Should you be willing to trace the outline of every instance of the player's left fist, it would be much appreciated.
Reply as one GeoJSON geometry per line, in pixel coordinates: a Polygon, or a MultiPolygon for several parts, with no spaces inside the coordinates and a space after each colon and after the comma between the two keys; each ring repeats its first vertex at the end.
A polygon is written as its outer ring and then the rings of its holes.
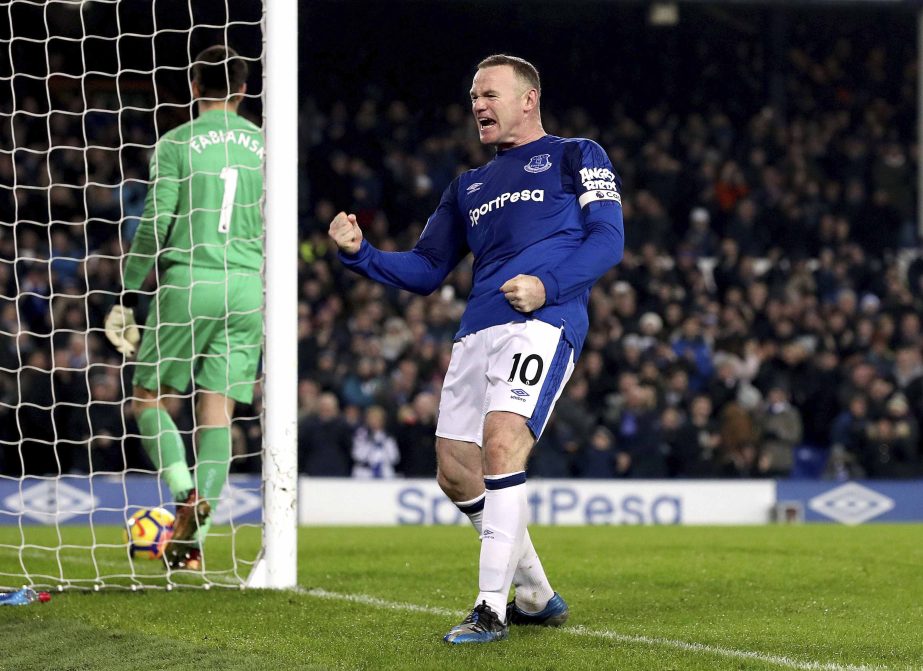
{"type": "Polygon", "coordinates": [[[106,337],[120,353],[130,358],[135,355],[140,338],[140,333],[137,327],[133,310],[117,304],[110,309],[104,323],[106,337]]]}
{"type": "Polygon", "coordinates": [[[509,304],[517,311],[525,313],[534,311],[543,306],[546,300],[546,294],[544,285],[538,277],[520,274],[505,282],[500,288],[509,304]]]}

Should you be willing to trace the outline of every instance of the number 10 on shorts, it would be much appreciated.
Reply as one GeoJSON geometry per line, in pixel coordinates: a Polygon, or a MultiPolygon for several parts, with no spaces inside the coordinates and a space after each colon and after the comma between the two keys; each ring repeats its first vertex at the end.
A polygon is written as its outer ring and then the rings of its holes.
{"type": "Polygon", "coordinates": [[[513,362],[508,381],[510,383],[515,382],[517,370],[519,374],[519,380],[526,385],[534,386],[541,378],[544,367],[544,363],[541,357],[536,354],[531,354],[525,357],[520,368],[520,361],[524,353],[519,352],[513,355],[513,362]]]}

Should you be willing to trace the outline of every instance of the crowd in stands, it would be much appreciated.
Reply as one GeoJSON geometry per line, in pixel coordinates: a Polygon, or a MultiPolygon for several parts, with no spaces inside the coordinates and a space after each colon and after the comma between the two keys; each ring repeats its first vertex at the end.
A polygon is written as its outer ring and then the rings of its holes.
{"type": "MultiPolygon", "coordinates": [[[[757,106],[731,117],[718,108],[678,116],[665,102],[635,116],[619,105],[598,112],[578,107],[544,111],[545,129],[554,134],[594,138],[607,150],[624,183],[626,258],[591,291],[591,327],[583,355],[529,464],[530,475],[546,477],[730,477],[897,478],[923,475],[919,428],[923,418],[923,262],[916,253],[913,135],[913,69],[889,61],[883,48],[859,52],[843,41],[821,57],[796,48],[789,53],[788,118],[769,106],[757,106]]],[[[311,215],[302,225],[299,345],[302,470],[315,475],[431,476],[434,411],[457,323],[472,281],[468,258],[431,297],[419,297],[379,286],[343,270],[326,240],[326,226],[339,208],[356,213],[367,239],[385,250],[409,250],[454,175],[491,160],[491,150],[480,145],[465,107],[453,104],[425,117],[401,101],[372,94],[354,108],[338,102],[305,115],[311,215]]]]}
{"type": "MultiPolygon", "coordinates": [[[[788,53],[787,112],[759,104],[730,114],[717,107],[677,114],[666,100],[637,113],[623,106],[544,108],[545,129],[553,134],[594,138],[606,149],[623,181],[626,248],[624,260],[597,283],[590,297],[591,326],[583,354],[528,467],[532,477],[723,477],[923,477],[920,431],[923,414],[923,264],[916,245],[913,69],[881,49],[855,51],[843,40],[821,56],[798,48],[788,53]]],[[[386,251],[411,248],[444,189],[459,172],[491,160],[462,104],[450,104],[424,116],[402,100],[375,92],[356,105],[306,100],[301,119],[304,166],[300,228],[298,342],[299,470],[316,476],[431,477],[436,470],[433,442],[440,389],[471,280],[471,259],[465,259],[437,292],[424,298],[383,287],[345,271],[325,235],[328,223],[340,208],[356,213],[367,239],[386,251]]],[[[124,407],[131,374],[102,336],[102,320],[120,285],[118,262],[142,209],[150,133],[117,115],[68,116],[18,115],[0,130],[2,146],[34,147],[0,159],[0,474],[49,473],[149,468],[124,407]],[[83,160],[88,127],[96,145],[83,160]]],[[[253,405],[238,409],[233,470],[257,470],[260,394],[253,405]]],[[[188,440],[193,426],[188,412],[179,425],[188,440]]]]}

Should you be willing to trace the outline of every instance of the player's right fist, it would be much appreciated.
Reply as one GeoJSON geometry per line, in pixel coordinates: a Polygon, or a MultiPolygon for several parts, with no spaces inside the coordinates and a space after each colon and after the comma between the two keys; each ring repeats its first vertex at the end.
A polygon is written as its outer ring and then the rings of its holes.
{"type": "Polygon", "coordinates": [[[348,215],[344,212],[340,212],[333,220],[329,227],[328,233],[341,251],[348,254],[354,254],[359,251],[363,237],[362,231],[357,222],[356,216],[353,213],[348,215]]]}
{"type": "Polygon", "coordinates": [[[130,358],[134,356],[140,339],[140,334],[137,326],[132,308],[126,308],[121,305],[114,305],[109,312],[104,323],[106,337],[120,353],[130,358]]]}

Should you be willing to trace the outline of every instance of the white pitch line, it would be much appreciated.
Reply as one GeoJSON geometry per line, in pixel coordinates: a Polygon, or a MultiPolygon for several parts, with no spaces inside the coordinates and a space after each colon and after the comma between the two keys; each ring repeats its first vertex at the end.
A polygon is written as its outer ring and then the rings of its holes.
{"type": "MultiPolygon", "coordinates": [[[[690,652],[695,652],[730,658],[757,661],[799,671],[884,671],[889,667],[860,665],[844,665],[827,662],[804,661],[781,655],[742,650],[686,641],[654,637],[621,634],[613,631],[588,629],[582,626],[562,627],[556,631],[579,637],[596,638],[631,644],[670,648],[690,652]]],[[[331,592],[323,589],[312,589],[296,588],[296,592],[309,596],[322,599],[351,602],[385,609],[428,614],[446,617],[456,617],[462,615],[462,611],[391,601],[368,595],[331,592]]]]}
{"type": "Polygon", "coordinates": [[[884,671],[888,667],[861,665],[843,665],[826,662],[801,661],[786,656],[727,648],[700,643],[654,637],[621,634],[604,630],[589,630],[582,626],[561,628],[561,631],[575,635],[609,639],[620,642],[666,647],[693,652],[702,652],[732,658],[759,661],[802,671],[884,671]]]}
{"type": "Polygon", "coordinates": [[[462,611],[407,603],[394,602],[367,595],[357,594],[347,594],[332,592],[322,589],[305,589],[298,586],[295,591],[306,595],[323,599],[353,602],[385,609],[424,613],[446,617],[456,617],[464,614],[462,611]]]}

